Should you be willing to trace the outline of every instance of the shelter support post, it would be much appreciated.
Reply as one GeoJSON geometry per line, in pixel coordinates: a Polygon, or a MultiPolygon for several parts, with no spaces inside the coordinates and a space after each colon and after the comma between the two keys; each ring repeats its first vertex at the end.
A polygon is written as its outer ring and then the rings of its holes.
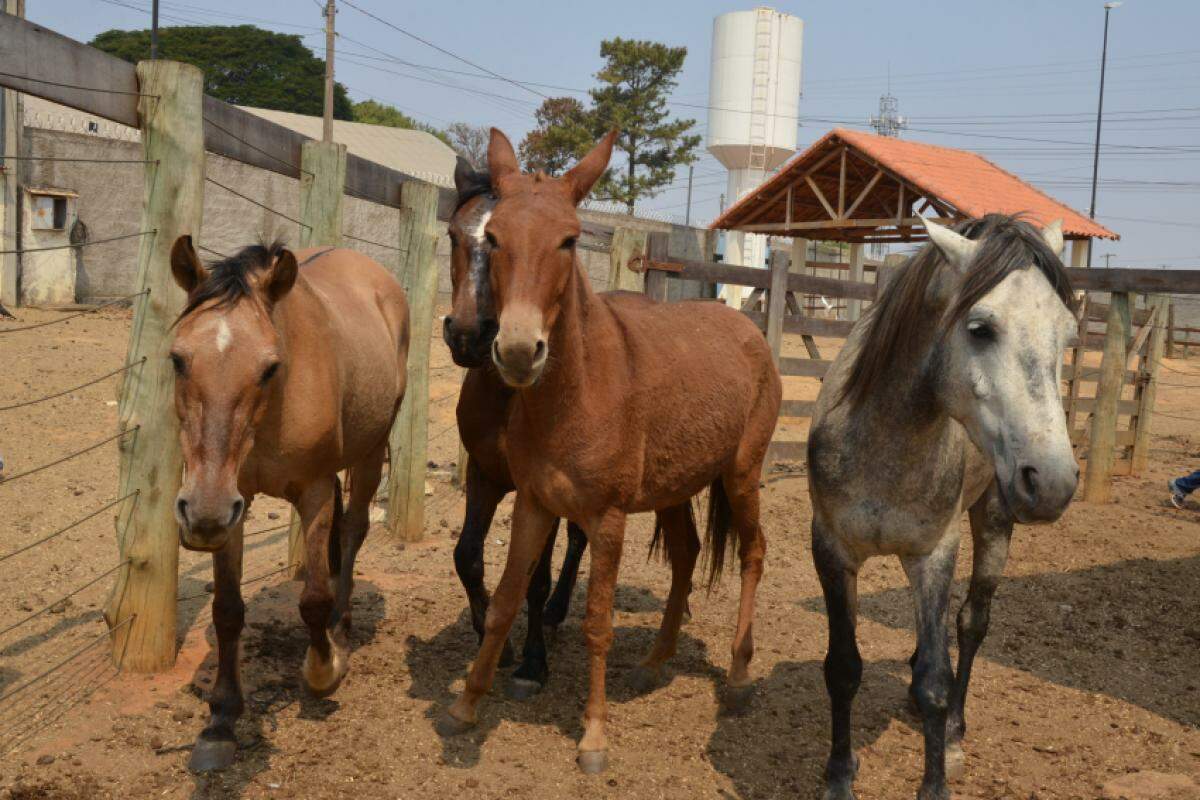
{"type": "Polygon", "coordinates": [[[786,298],[789,260],[787,254],[779,250],[774,250],[771,254],[769,264],[769,284],[766,313],[766,338],[777,367],[780,362],[783,336],[783,328],[786,311],[786,298]]]}
{"type": "Polygon", "coordinates": [[[120,556],[126,566],[120,570],[104,615],[112,631],[113,659],[120,667],[142,672],[169,669],[175,661],[177,572],[179,541],[173,507],[181,482],[183,464],[178,421],[173,406],[174,373],[169,355],[172,325],[187,298],[172,278],[169,255],[175,239],[184,234],[199,238],[202,221],[205,155],[202,126],[203,73],[192,65],[160,60],[139,62],[136,69],[141,96],[138,107],[145,163],[141,230],[150,232],[141,238],[137,272],[138,296],[134,309],[127,363],[145,362],[127,372],[119,400],[119,426],[130,433],[120,440],[119,496],[134,493],[117,525],[120,556]]]}
{"type": "Polygon", "coordinates": [[[423,537],[428,440],[429,378],[429,363],[437,285],[436,258],[438,189],[433,185],[418,180],[402,184],[400,217],[401,281],[406,292],[410,310],[410,335],[407,389],[389,439],[391,458],[388,480],[388,504],[387,523],[392,535],[407,541],[418,541],[423,537]]]}
{"type": "MultiPolygon", "coordinates": [[[[862,283],[864,279],[864,245],[860,243],[851,243],[849,249],[849,279],[854,282],[862,283]]],[[[847,317],[852,323],[859,320],[862,310],[862,300],[857,298],[848,298],[847,303],[847,317]]]]}
{"type": "Polygon", "coordinates": [[[1124,381],[1126,350],[1131,334],[1130,298],[1127,292],[1113,292],[1111,297],[1107,319],[1104,347],[1094,406],[1084,488],[1084,499],[1089,502],[1106,503],[1111,501],[1119,404],[1124,381]]]}

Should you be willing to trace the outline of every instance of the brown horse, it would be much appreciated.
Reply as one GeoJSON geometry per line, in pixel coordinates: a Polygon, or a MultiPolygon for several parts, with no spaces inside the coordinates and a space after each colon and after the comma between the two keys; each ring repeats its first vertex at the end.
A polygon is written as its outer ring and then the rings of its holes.
{"type": "MultiPolygon", "coordinates": [[[[459,202],[447,226],[451,244],[452,310],[444,319],[443,336],[456,364],[469,368],[457,404],[458,429],[469,458],[465,491],[467,500],[464,523],[454,554],[456,570],[468,596],[473,627],[482,641],[488,598],[484,582],[483,546],[496,509],[502,498],[515,489],[508,465],[506,431],[514,390],[506,385],[490,362],[491,345],[498,328],[491,293],[489,264],[490,248],[483,231],[498,199],[493,195],[489,173],[477,171],[460,156],[454,175],[459,202]]],[[[587,539],[579,525],[568,522],[568,545],[556,587],[550,601],[551,559],[559,527],[556,521],[527,590],[527,634],[521,661],[506,687],[509,696],[523,700],[543,688],[549,673],[543,625],[556,629],[566,617],[587,539]]],[[[684,552],[687,556],[680,568],[690,576],[701,547],[690,505],[680,509],[682,515],[659,519],[651,548],[652,554],[672,520],[678,519],[686,523],[684,552]]],[[[657,670],[648,666],[636,673],[640,691],[649,691],[657,680],[657,670]]],[[[645,295],[625,292],[612,297],[620,302],[642,304],[651,302],[645,295]]],[[[511,647],[506,643],[499,663],[502,667],[512,662],[511,647]]]]}
{"type": "MultiPolygon", "coordinates": [[[[508,461],[517,491],[507,563],[487,615],[485,638],[461,696],[438,723],[443,734],[465,730],[476,723],[478,702],[491,686],[502,647],[556,516],[572,519],[585,530],[592,553],[584,631],[590,654],[590,688],[579,755],[580,768],[595,773],[606,766],[606,655],[612,639],[612,606],[627,513],[679,508],[710,485],[709,536],[713,578],[721,569],[730,526],[735,529],[743,579],[729,680],[732,702],[749,698],[754,599],[766,546],[759,524],[758,492],[761,469],[780,407],[781,381],[761,332],[743,314],[715,303],[625,304],[593,292],[576,259],[575,244],[581,228],[575,208],[607,167],[616,133],[610,134],[562,178],[521,174],[510,140],[493,128],[488,161],[498,201],[484,230],[491,248],[490,279],[500,326],[490,351],[499,375],[517,391],[508,422],[508,461]]],[[[675,573],[656,650],[673,646],[689,583],[675,573]]],[[[668,551],[677,546],[677,537],[667,534],[668,551]]]]}
{"type": "Polygon", "coordinates": [[[353,564],[369,525],[369,504],[379,483],[389,431],[405,390],[409,329],[408,307],[402,288],[381,265],[353,251],[332,248],[303,250],[295,254],[278,244],[251,247],[205,269],[184,235],[172,247],[171,266],[176,281],[189,295],[170,350],[175,369],[175,408],[180,420],[185,476],[175,504],[182,546],[213,553],[214,577],[213,620],[217,636],[218,676],[210,699],[211,719],[197,740],[188,766],[195,771],[217,770],[232,763],[236,750],[234,726],[243,709],[237,656],[245,609],[241,595],[243,524],[250,501],[259,493],[286,499],[298,510],[305,538],[305,583],[299,607],[311,637],[302,672],[308,690],[319,697],[334,692],[347,672],[353,564]],[[338,471],[349,469],[350,502],[343,513],[338,471]],[[337,575],[336,601],[329,586],[331,571],[337,575]]]}

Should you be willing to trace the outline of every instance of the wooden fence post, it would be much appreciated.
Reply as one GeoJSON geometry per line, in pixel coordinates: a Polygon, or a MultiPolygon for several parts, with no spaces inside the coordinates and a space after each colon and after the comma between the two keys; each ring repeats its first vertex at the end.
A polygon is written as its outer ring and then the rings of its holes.
{"type": "Polygon", "coordinates": [[[1147,342],[1142,368],[1137,374],[1138,388],[1135,396],[1136,406],[1134,424],[1134,439],[1131,462],[1131,474],[1138,475],[1147,467],[1150,438],[1150,430],[1156,398],[1157,380],[1167,338],[1166,321],[1171,300],[1166,295],[1151,296],[1152,313],[1149,324],[1153,326],[1147,342]]]}
{"type": "Polygon", "coordinates": [[[1111,483],[1115,454],[1119,404],[1123,386],[1126,363],[1126,350],[1131,330],[1129,293],[1115,292],[1111,294],[1107,319],[1104,348],[1093,413],[1085,479],[1084,499],[1090,502],[1105,503],[1111,501],[1111,483]]]}
{"type": "Polygon", "coordinates": [[[787,254],[780,250],[772,250],[769,262],[769,284],[766,315],[766,339],[776,364],[780,361],[783,336],[783,325],[786,312],[786,297],[789,269],[789,260],[787,254]]]}
{"type": "MultiPolygon", "coordinates": [[[[309,140],[302,145],[300,188],[300,226],[299,247],[340,246],[342,242],[346,149],[345,145],[309,140]]],[[[291,514],[288,535],[288,555],[289,575],[298,581],[304,577],[305,549],[299,515],[293,508],[291,514]]]]}
{"type": "MultiPolygon", "coordinates": [[[[647,268],[645,272],[644,289],[645,294],[655,301],[664,302],[668,299],[666,273],[660,270],[652,270],[647,268]]],[[[667,261],[669,257],[669,234],[662,232],[653,232],[648,234],[646,245],[646,256],[649,261],[667,261]]]]}
{"type": "Polygon", "coordinates": [[[182,458],[177,418],[173,406],[174,373],[168,355],[172,325],[186,298],[171,276],[169,252],[178,235],[199,237],[202,220],[205,155],[202,125],[203,73],[195,66],[163,60],[138,63],[139,107],[145,164],[141,230],[154,232],[142,237],[138,257],[138,289],[147,293],[135,301],[127,363],[146,362],[127,373],[118,405],[121,429],[135,431],[120,441],[119,496],[136,491],[123,525],[118,525],[119,553],[128,566],[120,570],[104,616],[113,633],[113,657],[119,667],[140,671],[164,670],[173,666],[176,648],[176,603],[179,540],[173,506],[182,478],[182,458]]]}
{"type": "Polygon", "coordinates": [[[614,232],[610,253],[610,268],[607,290],[627,290],[641,292],[645,291],[645,274],[628,269],[628,263],[632,257],[646,255],[647,231],[621,227],[617,227],[614,232]]]}
{"type": "Polygon", "coordinates": [[[1175,352],[1175,305],[1174,298],[1166,296],[1167,310],[1167,328],[1165,344],[1165,357],[1170,358],[1174,358],[1175,352]]]}
{"type": "Polygon", "coordinates": [[[408,355],[408,380],[406,393],[389,438],[391,458],[388,480],[388,500],[387,523],[392,534],[406,541],[420,541],[424,531],[425,491],[428,443],[429,361],[437,284],[436,260],[438,189],[433,185],[418,180],[402,184],[399,246],[402,251],[401,280],[406,292],[410,309],[410,347],[408,355]]]}
{"type": "Polygon", "coordinates": [[[1077,343],[1072,349],[1071,373],[1067,388],[1067,406],[1066,411],[1069,434],[1074,438],[1076,429],[1076,423],[1078,416],[1078,403],[1082,379],[1083,361],[1087,351],[1086,346],[1089,327],[1088,315],[1089,311],[1089,294],[1084,291],[1078,307],[1080,316],[1077,328],[1077,343]]]}
{"type": "MultiPolygon", "coordinates": [[[[849,249],[849,280],[860,283],[864,281],[864,245],[860,243],[851,243],[849,249]]],[[[851,321],[858,321],[862,311],[862,300],[857,298],[849,298],[847,302],[847,318],[851,321]]]]}

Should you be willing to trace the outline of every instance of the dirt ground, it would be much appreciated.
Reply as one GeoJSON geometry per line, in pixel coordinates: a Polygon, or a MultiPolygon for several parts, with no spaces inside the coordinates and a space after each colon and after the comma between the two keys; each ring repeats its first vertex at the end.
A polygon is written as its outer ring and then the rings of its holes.
{"type": "MultiPolygon", "coordinates": [[[[826,629],[820,592],[807,549],[810,504],[801,468],[768,474],[763,523],[769,547],[756,624],[756,698],[744,716],[723,714],[719,701],[735,614],[736,582],[727,578],[711,595],[693,594],[691,619],[662,687],[642,697],[628,689],[627,674],[653,641],[668,584],[666,568],[642,556],[651,529],[645,515],[633,519],[622,570],[610,667],[610,769],[600,777],[582,776],[573,763],[586,687],[586,658],[580,627],[587,562],[572,611],[551,652],[551,680],[541,696],[520,704],[495,691],[482,708],[479,729],[454,741],[438,738],[432,723],[457,693],[476,646],[451,557],[462,514],[461,496],[449,481],[457,451],[452,413],[458,371],[435,341],[429,521],[424,542],[403,546],[376,526],[359,561],[351,674],[333,699],[311,700],[297,686],[306,639],[296,609],[300,585],[284,580],[286,508],[260,499],[251,511],[246,564],[248,619],[242,663],[247,699],[239,763],[221,776],[194,777],[184,769],[189,747],[208,714],[203,698],[216,674],[207,592],[208,557],[180,553],[180,653],[175,670],[157,676],[118,674],[109,664],[100,613],[117,559],[112,509],[23,554],[0,560],[0,798],[433,797],[818,797],[828,740],[826,698],[821,671],[826,629]],[[28,623],[5,629],[99,575],[96,583],[28,623]],[[12,690],[62,662],[62,667],[11,697],[12,690]]],[[[1100,506],[1077,501],[1053,526],[1019,527],[970,692],[965,777],[953,787],[956,796],[993,798],[1200,797],[1200,505],[1179,512],[1166,504],[1165,480],[1200,463],[1200,360],[1175,359],[1162,374],[1149,470],[1116,482],[1116,503],[1100,506]]],[[[921,775],[920,725],[905,710],[912,612],[903,572],[895,561],[877,560],[862,574],[860,644],[867,667],[854,715],[859,798],[912,798],[921,775]]],[[[4,333],[14,323],[0,321],[0,407],[80,383],[123,363],[129,313],[106,311],[33,331],[4,333]]],[[[8,553],[110,502],[115,497],[116,449],[110,444],[29,477],[0,483],[0,554],[8,553]]],[[[0,451],[9,477],[101,440],[115,431],[117,377],[36,406],[0,411],[0,451]]],[[[489,537],[488,580],[494,584],[504,557],[509,519],[505,505],[489,537]]],[[[955,595],[961,599],[970,562],[969,540],[961,557],[955,595]]],[[[22,324],[60,318],[58,312],[22,312],[22,324]]],[[[787,389],[797,399],[816,395],[811,381],[787,389]]],[[[785,438],[802,438],[802,426],[788,425],[785,438]]]]}

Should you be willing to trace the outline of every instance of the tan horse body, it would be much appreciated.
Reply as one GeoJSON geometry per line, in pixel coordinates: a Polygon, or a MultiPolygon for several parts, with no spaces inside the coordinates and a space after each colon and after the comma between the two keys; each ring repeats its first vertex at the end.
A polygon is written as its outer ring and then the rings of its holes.
{"type": "Polygon", "coordinates": [[[176,368],[175,405],[180,420],[185,469],[176,509],[183,546],[213,552],[214,578],[213,618],[218,640],[218,676],[210,701],[213,716],[194,747],[190,767],[199,772],[229,766],[235,755],[234,725],[243,708],[238,665],[238,643],[245,613],[241,596],[243,520],[252,498],[260,493],[289,500],[298,510],[305,539],[305,584],[299,607],[311,636],[302,674],[310,691],[321,697],[335,691],[347,671],[353,562],[369,525],[369,504],[379,483],[390,428],[405,390],[409,329],[408,307],[402,288],[381,265],[353,251],[329,248],[291,252],[279,246],[252,247],[205,270],[192,248],[190,237],[181,237],[172,250],[172,268],[177,281],[190,295],[170,352],[176,368]],[[349,471],[350,502],[343,513],[338,471],[349,471]],[[329,586],[332,571],[337,577],[336,600],[329,586]]]}
{"type": "MultiPolygon", "coordinates": [[[[594,293],[576,261],[574,245],[580,229],[575,207],[606,167],[614,138],[610,135],[562,179],[521,175],[509,140],[494,129],[488,157],[499,201],[485,228],[491,245],[491,282],[500,324],[491,355],[501,377],[516,390],[507,430],[508,462],[517,491],[508,561],[488,613],[484,640],[462,695],[439,724],[445,734],[463,730],[475,723],[477,703],[490,688],[503,643],[556,516],[569,518],[584,528],[592,554],[584,630],[591,656],[590,683],[579,762],[584,771],[599,771],[606,765],[606,655],[612,639],[612,603],[628,513],[682,508],[702,488],[711,485],[709,534],[714,570],[719,570],[729,529],[736,531],[742,586],[729,680],[732,700],[744,701],[749,694],[754,596],[761,575],[765,543],[758,521],[758,481],[781,401],[781,381],[761,332],[742,314],[714,303],[644,304],[594,293]]],[[[674,575],[663,627],[654,650],[642,665],[656,670],[673,649],[690,579],[685,555],[675,556],[682,537],[666,536],[674,575]]]]}

